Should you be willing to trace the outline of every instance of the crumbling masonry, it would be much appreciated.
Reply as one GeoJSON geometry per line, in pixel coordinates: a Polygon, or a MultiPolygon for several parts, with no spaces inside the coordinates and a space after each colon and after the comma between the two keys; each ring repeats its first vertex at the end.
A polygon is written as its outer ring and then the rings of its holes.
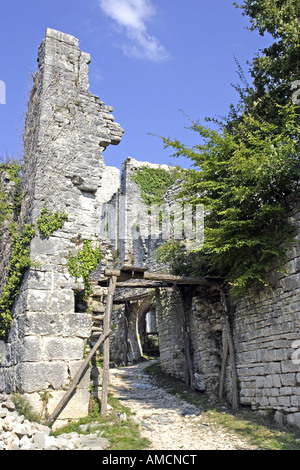
{"type": "MultiPolygon", "coordinates": [[[[130,176],[139,166],[148,165],[129,158],[123,163],[122,176],[117,168],[106,167],[102,155],[107,146],[119,144],[123,131],[111,115],[112,109],[89,92],[88,67],[90,56],[80,51],[77,38],[48,29],[39,50],[39,67],[35,76],[24,130],[24,191],[20,223],[35,221],[45,204],[49,210],[67,211],[68,218],[63,227],[48,238],[36,235],[31,245],[31,258],[38,264],[27,273],[14,308],[12,324],[1,365],[0,392],[22,392],[39,412],[44,412],[42,394],[47,395],[47,410],[50,414],[60,400],[83,360],[85,347],[101,330],[101,319],[105,289],[95,285],[89,314],[79,302],[82,286],[68,274],[67,262],[87,238],[100,243],[104,258],[93,278],[99,279],[105,267],[133,263],[137,266],[146,266],[151,270],[159,269],[152,256],[156,243],[134,236],[138,214],[148,212],[137,186],[130,176]]],[[[300,251],[298,234],[288,253],[287,274],[270,273],[270,288],[252,292],[235,302],[233,330],[240,403],[262,413],[274,413],[276,420],[300,426],[300,363],[296,347],[300,348],[300,251]]],[[[224,344],[223,310],[217,286],[157,289],[155,305],[143,297],[126,311],[122,305],[115,309],[113,320],[117,327],[112,338],[112,360],[117,363],[138,360],[143,353],[140,338],[145,314],[155,307],[159,337],[160,359],[163,370],[181,379],[185,379],[187,367],[185,338],[189,337],[193,388],[217,395],[219,386],[224,344]],[[127,331],[127,346],[124,353],[124,327],[127,331]]],[[[69,403],[60,416],[60,420],[84,417],[88,413],[90,375],[88,371],[69,403]]],[[[231,369],[228,361],[225,385],[226,397],[230,402],[232,392],[231,369]]],[[[295,214],[294,221],[299,226],[299,214],[295,214]]]]}

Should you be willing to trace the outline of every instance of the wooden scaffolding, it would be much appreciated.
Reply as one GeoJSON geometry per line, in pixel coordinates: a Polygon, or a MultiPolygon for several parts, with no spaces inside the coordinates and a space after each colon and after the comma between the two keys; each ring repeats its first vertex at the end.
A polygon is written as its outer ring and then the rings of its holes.
{"type": "MultiPolygon", "coordinates": [[[[99,280],[97,284],[103,287],[108,287],[105,310],[103,321],[103,332],[95,344],[83,363],[69,387],[67,392],[48,419],[48,423],[52,425],[68,402],[79,383],[89,365],[90,361],[103,343],[103,369],[101,399],[101,414],[104,419],[107,415],[107,401],[109,381],[109,371],[110,357],[109,338],[112,332],[111,327],[111,316],[114,303],[122,304],[126,304],[131,301],[136,301],[144,297],[145,294],[126,296],[114,300],[116,288],[157,288],[172,287],[176,285],[191,286],[212,286],[219,285],[218,279],[177,276],[163,273],[152,273],[148,272],[147,268],[142,268],[131,266],[124,266],[120,269],[110,269],[105,271],[105,277],[99,280]]],[[[227,336],[227,345],[225,351],[226,358],[223,358],[223,366],[227,358],[229,349],[231,356],[235,356],[232,346],[232,340],[228,326],[227,310],[224,302],[225,321],[225,325],[227,336]]],[[[233,410],[237,409],[237,400],[234,393],[233,404],[233,410]]],[[[225,372],[223,369],[222,374],[221,381],[225,372]]],[[[221,398],[222,392],[220,387],[220,396],[221,398]]],[[[192,358],[187,358],[188,363],[192,358]]],[[[233,357],[233,362],[235,365],[235,358],[233,357]]],[[[223,303],[225,299],[223,295],[223,303]]]]}

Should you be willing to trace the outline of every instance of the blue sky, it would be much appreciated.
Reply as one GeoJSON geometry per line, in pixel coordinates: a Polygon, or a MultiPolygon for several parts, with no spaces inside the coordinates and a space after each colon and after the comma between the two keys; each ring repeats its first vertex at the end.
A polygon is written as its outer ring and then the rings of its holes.
{"type": "Polygon", "coordinates": [[[232,0],[53,0],[11,0],[2,3],[0,13],[0,81],[4,81],[6,86],[6,104],[0,104],[0,156],[7,153],[18,157],[22,155],[22,134],[27,102],[30,90],[30,76],[37,68],[37,51],[48,27],[76,36],[80,41],[80,49],[91,54],[90,75],[90,90],[108,105],[114,106],[114,118],[126,130],[121,143],[117,147],[109,146],[104,155],[107,164],[119,167],[128,156],[144,161],[177,164],[188,168],[189,162],[172,158],[170,149],[164,149],[161,139],[150,134],[175,137],[189,145],[197,144],[197,135],[185,128],[190,124],[183,113],[195,120],[227,114],[230,103],[236,103],[238,96],[231,84],[238,82],[234,55],[247,73],[247,60],[251,60],[256,53],[271,41],[245,29],[249,23],[247,18],[242,16],[241,10],[234,8],[232,0]]]}

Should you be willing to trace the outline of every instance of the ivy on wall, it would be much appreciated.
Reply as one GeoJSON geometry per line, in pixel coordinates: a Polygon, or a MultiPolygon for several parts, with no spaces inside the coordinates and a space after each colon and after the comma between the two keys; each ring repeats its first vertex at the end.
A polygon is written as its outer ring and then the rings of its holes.
{"type": "Polygon", "coordinates": [[[100,249],[98,246],[93,248],[91,240],[84,240],[82,248],[78,250],[77,255],[70,258],[67,264],[68,271],[71,276],[75,277],[76,281],[82,278],[84,285],[85,292],[84,295],[84,299],[88,298],[91,293],[90,276],[93,270],[95,270],[99,264],[102,258],[102,254],[100,249]]]}
{"type": "Polygon", "coordinates": [[[45,206],[42,210],[41,215],[37,221],[37,225],[40,232],[47,238],[51,235],[50,234],[61,228],[63,224],[68,218],[67,214],[64,212],[57,212],[49,211],[45,206]]]}
{"type": "Polygon", "coordinates": [[[141,191],[141,195],[146,205],[150,206],[156,204],[161,204],[163,197],[169,188],[175,184],[178,179],[182,178],[184,170],[179,167],[169,168],[171,169],[167,170],[161,167],[156,168],[145,166],[138,169],[133,173],[132,178],[134,182],[138,185],[141,191]]]}
{"type": "Polygon", "coordinates": [[[0,172],[4,172],[8,174],[11,180],[11,181],[15,183],[15,187],[13,197],[13,201],[11,201],[11,195],[5,192],[4,188],[0,184],[0,237],[2,229],[4,223],[17,217],[20,212],[21,205],[22,191],[22,184],[21,180],[22,166],[20,162],[13,160],[7,163],[0,163],[0,172]]]}
{"type": "Polygon", "coordinates": [[[30,245],[32,240],[38,231],[47,237],[56,230],[62,228],[63,224],[67,219],[67,214],[64,212],[53,212],[44,207],[42,211],[41,216],[37,219],[36,224],[26,224],[21,233],[18,235],[16,223],[11,224],[12,242],[11,253],[8,271],[4,288],[0,298],[0,339],[5,339],[8,333],[12,320],[12,311],[14,303],[19,293],[23,278],[27,270],[34,265],[30,257],[30,245]]]}

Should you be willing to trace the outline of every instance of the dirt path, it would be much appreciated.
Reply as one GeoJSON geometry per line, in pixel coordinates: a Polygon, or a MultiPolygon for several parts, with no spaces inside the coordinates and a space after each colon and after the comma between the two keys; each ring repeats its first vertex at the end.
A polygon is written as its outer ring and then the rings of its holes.
{"type": "Polygon", "coordinates": [[[135,419],[141,426],[142,436],[148,438],[151,442],[150,450],[253,450],[257,448],[250,445],[234,434],[217,426],[205,422],[205,416],[201,416],[201,410],[194,406],[187,403],[163,389],[153,385],[143,369],[153,362],[148,362],[117,369],[110,369],[110,392],[135,413],[135,419]]]}

